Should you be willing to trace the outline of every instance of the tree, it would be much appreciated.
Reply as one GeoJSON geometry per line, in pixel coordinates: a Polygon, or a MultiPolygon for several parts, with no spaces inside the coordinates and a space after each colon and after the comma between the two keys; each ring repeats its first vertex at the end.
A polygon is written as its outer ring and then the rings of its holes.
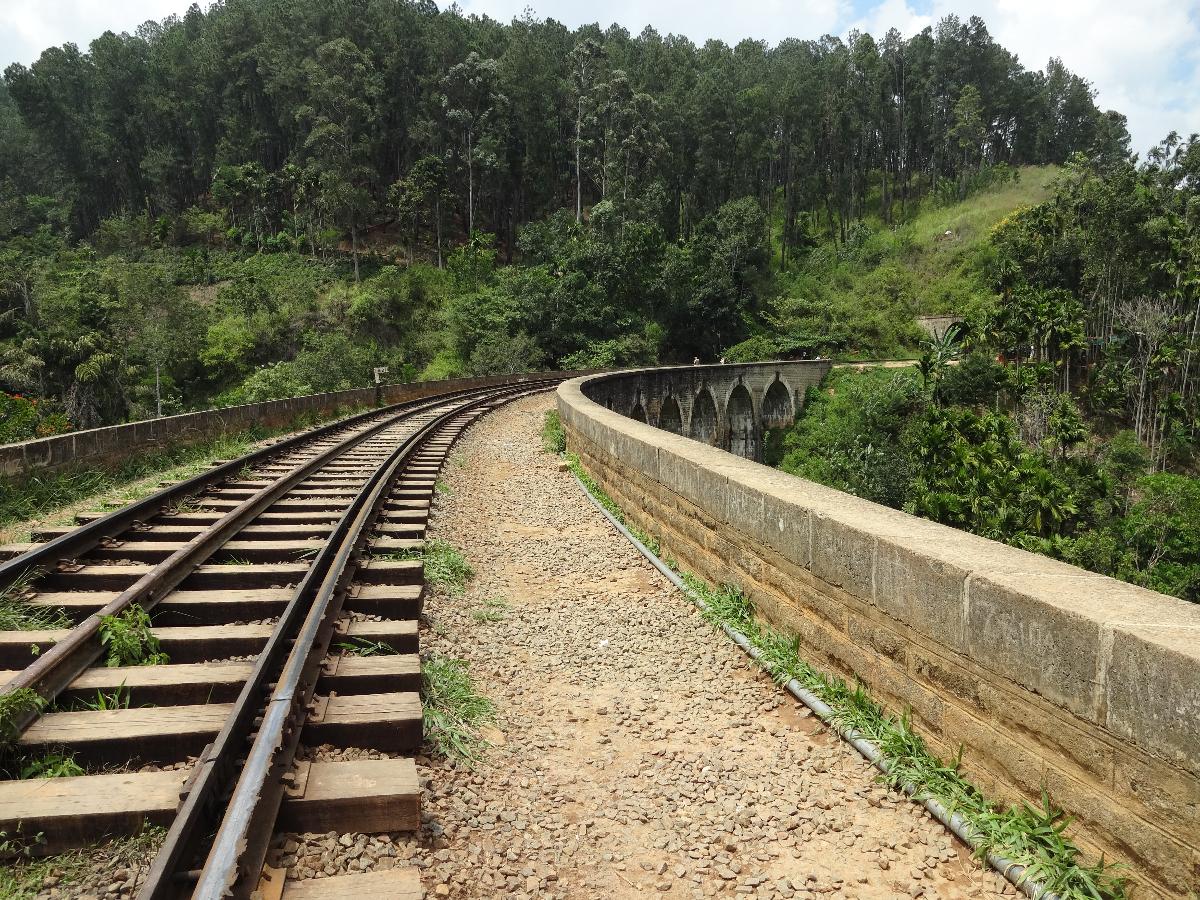
{"type": "Polygon", "coordinates": [[[576,44],[571,53],[572,83],[575,93],[575,127],[574,150],[575,188],[575,220],[578,225],[582,220],[582,157],[585,140],[584,135],[585,119],[594,118],[594,100],[592,96],[606,58],[605,48],[594,39],[587,39],[576,44]]]}
{"type": "Polygon", "coordinates": [[[459,130],[464,147],[463,157],[467,167],[468,175],[467,234],[474,235],[475,197],[475,174],[477,166],[495,164],[495,154],[487,145],[488,130],[498,125],[499,110],[508,100],[497,90],[498,70],[496,60],[483,58],[473,50],[464,61],[452,67],[442,81],[443,90],[442,103],[448,118],[459,130]]]}
{"type": "Polygon", "coordinates": [[[304,68],[311,104],[299,107],[296,118],[308,124],[309,129],[304,141],[304,151],[318,187],[318,201],[334,218],[349,227],[355,281],[360,281],[358,233],[359,223],[372,206],[369,187],[372,176],[367,141],[370,128],[376,119],[375,106],[381,87],[370,56],[347,38],[339,38],[317,47],[315,58],[307,61],[304,68]]]}
{"type": "Polygon", "coordinates": [[[435,156],[425,156],[415,162],[405,177],[394,183],[389,193],[389,199],[396,209],[399,221],[410,230],[408,261],[412,263],[414,246],[422,229],[433,222],[436,240],[436,256],[438,268],[442,268],[442,248],[441,205],[448,197],[445,180],[445,167],[443,161],[435,156]]]}
{"type": "Polygon", "coordinates": [[[973,160],[979,159],[987,132],[983,118],[982,100],[978,88],[972,84],[968,84],[962,89],[954,110],[954,126],[950,135],[962,153],[962,157],[959,184],[959,199],[966,197],[966,188],[973,160]]]}

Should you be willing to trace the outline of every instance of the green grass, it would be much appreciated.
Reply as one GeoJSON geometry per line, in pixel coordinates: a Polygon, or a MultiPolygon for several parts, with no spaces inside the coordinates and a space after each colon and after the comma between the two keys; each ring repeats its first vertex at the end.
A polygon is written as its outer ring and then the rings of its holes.
{"type": "Polygon", "coordinates": [[[67,704],[66,711],[103,711],[129,708],[131,703],[131,692],[122,684],[112,693],[97,691],[94,699],[79,698],[67,704]]]}
{"type": "Polygon", "coordinates": [[[165,664],[169,662],[168,656],[161,651],[158,639],[151,631],[151,622],[148,614],[140,605],[134,604],[118,615],[102,617],[99,632],[101,643],[107,653],[106,666],[115,667],[165,664]]]}
{"type": "Polygon", "coordinates": [[[0,693],[0,750],[6,747],[18,736],[17,720],[31,711],[41,710],[46,704],[45,698],[30,688],[18,688],[16,690],[0,693]]]}
{"type": "Polygon", "coordinates": [[[76,763],[74,756],[55,752],[51,752],[25,761],[17,776],[21,779],[55,778],[62,777],[74,777],[86,774],[85,770],[76,763]]]}
{"type": "Polygon", "coordinates": [[[453,496],[453,491],[446,482],[439,478],[435,482],[435,491],[447,497],[453,496]]]}
{"type": "MultiPolygon", "coordinates": [[[[936,757],[913,727],[908,715],[893,716],[871,697],[863,682],[851,683],[817,669],[800,656],[800,640],[759,622],[750,601],[737,586],[713,586],[692,574],[680,572],[687,591],[702,603],[702,617],[716,628],[724,625],[743,634],[760,653],[758,663],[782,686],[793,679],[833,709],[831,724],[843,732],[853,732],[877,745],[889,770],[883,778],[893,788],[912,787],[917,798],[932,797],[964,818],[977,843],[980,858],[993,853],[1026,868],[1021,878],[1038,882],[1064,900],[1125,900],[1127,884],[1119,866],[1101,860],[1089,865],[1080,859],[1080,850],[1067,833],[1071,820],[1044,795],[1038,805],[1003,806],[986,798],[960,771],[961,758],[948,762],[936,757]]],[[[588,478],[584,484],[608,510],[617,505],[588,478]]]]}
{"type": "Polygon", "coordinates": [[[853,224],[845,243],[823,235],[818,236],[815,245],[792,256],[787,269],[775,275],[774,296],[764,303],[760,332],[725,353],[732,362],[766,358],[803,351],[848,360],[912,357],[925,335],[915,324],[915,316],[931,314],[971,315],[993,302],[987,274],[994,256],[989,238],[996,225],[1015,210],[1038,204],[1049,197],[1048,185],[1060,170],[1053,166],[1020,168],[1018,178],[978,190],[961,202],[944,203],[932,197],[910,212],[909,219],[889,225],[873,217],[853,224]]]}
{"type": "Polygon", "coordinates": [[[495,722],[496,711],[493,702],[475,691],[469,673],[468,664],[463,660],[434,656],[422,661],[424,728],[425,736],[437,753],[461,763],[470,764],[477,762],[488,745],[479,732],[480,727],[495,722]]]}
{"type": "Polygon", "coordinates": [[[421,560],[424,566],[424,576],[427,583],[442,586],[456,594],[461,594],[466,584],[474,574],[472,569],[461,552],[447,541],[440,539],[433,539],[425,542],[423,549],[376,555],[374,558],[388,558],[402,560],[421,560]]]}
{"type": "Polygon", "coordinates": [[[363,638],[350,637],[345,641],[335,644],[335,648],[341,650],[347,655],[362,656],[375,656],[396,655],[398,651],[390,645],[383,642],[367,640],[363,638]]]}
{"type": "Polygon", "coordinates": [[[166,834],[165,829],[146,825],[141,832],[133,836],[116,839],[103,845],[38,859],[29,858],[28,849],[31,844],[40,843],[40,835],[8,834],[0,831],[0,854],[18,857],[0,866],[0,896],[8,900],[33,900],[42,892],[44,879],[52,875],[56,877],[61,896],[75,896],[78,892],[71,887],[92,874],[98,854],[103,853],[114,870],[135,864],[144,865],[149,855],[158,848],[166,834]]]}
{"type": "Polygon", "coordinates": [[[561,421],[560,415],[557,409],[550,409],[545,414],[542,435],[544,449],[549,453],[560,454],[566,451],[566,436],[561,421]]]}
{"type": "Polygon", "coordinates": [[[471,619],[478,624],[490,624],[504,620],[509,605],[505,600],[498,598],[490,598],[484,600],[481,605],[471,611],[471,619]]]}
{"type": "Polygon", "coordinates": [[[31,606],[27,600],[27,592],[30,585],[41,573],[35,570],[28,570],[9,585],[0,590],[0,630],[7,631],[56,629],[71,627],[72,620],[60,610],[49,608],[31,606]]]}

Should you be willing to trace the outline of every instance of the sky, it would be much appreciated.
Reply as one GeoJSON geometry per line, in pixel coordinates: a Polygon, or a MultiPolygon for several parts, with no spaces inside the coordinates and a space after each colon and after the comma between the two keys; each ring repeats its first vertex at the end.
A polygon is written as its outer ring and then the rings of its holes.
{"type": "MultiPolygon", "coordinates": [[[[507,21],[529,10],[538,18],[554,18],[571,27],[599,20],[605,26],[615,21],[635,34],[648,24],[660,32],[682,34],[698,43],[714,37],[733,45],[746,36],[773,44],[789,37],[808,39],[827,34],[846,35],[853,27],[880,37],[892,26],[909,36],[947,14],[982,16],[996,40],[1018,56],[1025,68],[1042,69],[1050,56],[1058,55],[1068,67],[1094,84],[1100,107],[1117,109],[1128,117],[1135,150],[1142,154],[1173,129],[1185,136],[1200,131],[1200,0],[868,0],[607,0],[458,0],[462,12],[507,21]]],[[[132,31],[143,21],[184,13],[190,0],[0,0],[0,67],[12,62],[31,63],[45,47],[73,41],[82,48],[105,30],[132,31]]]]}

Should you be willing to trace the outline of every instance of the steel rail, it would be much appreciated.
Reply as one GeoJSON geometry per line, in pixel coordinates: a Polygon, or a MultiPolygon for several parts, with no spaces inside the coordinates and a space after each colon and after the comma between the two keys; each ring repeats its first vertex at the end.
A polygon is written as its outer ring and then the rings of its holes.
{"type": "Polygon", "coordinates": [[[266,856],[270,835],[284,793],[286,774],[291,770],[303,723],[341,607],[342,594],[362,542],[403,465],[437,432],[478,409],[544,388],[544,382],[503,386],[442,414],[405,439],[372,474],[339,519],[328,540],[294,594],[259,658],[222,730],[202,756],[177,815],[139,893],[138,900],[171,900],[180,896],[222,898],[249,897],[266,856]],[[200,854],[198,843],[210,834],[215,822],[221,823],[200,872],[183,868],[200,854]],[[222,805],[223,795],[240,769],[230,800],[222,805]]]}
{"type": "MultiPolygon", "coordinates": [[[[411,404],[401,404],[404,408],[377,423],[318,454],[244,500],[150,570],[101,609],[74,626],[66,637],[15,676],[0,689],[0,694],[31,688],[50,703],[76,678],[96,661],[102,653],[100,630],[104,618],[120,614],[136,603],[148,611],[164,596],[176,587],[221,546],[297,484],[352,448],[402,420],[452,402],[468,391],[411,404]]],[[[31,705],[9,719],[10,731],[21,734],[40,715],[39,707],[31,705]]]]}
{"type": "Polygon", "coordinates": [[[122,532],[184,499],[223,481],[247,465],[251,465],[342,429],[359,424],[374,417],[400,412],[435,399],[452,399],[481,389],[461,389],[432,397],[406,401],[352,415],[284,439],[214,467],[207,471],[157,491],[146,497],[111,512],[18,556],[0,563],[0,591],[33,571],[48,571],[64,560],[73,559],[95,548],[104,540],[122,532]]]}

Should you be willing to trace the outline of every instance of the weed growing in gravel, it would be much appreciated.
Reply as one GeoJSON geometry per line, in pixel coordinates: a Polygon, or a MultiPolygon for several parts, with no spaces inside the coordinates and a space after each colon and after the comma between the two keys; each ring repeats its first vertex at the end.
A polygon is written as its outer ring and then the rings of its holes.
{"type": "Polygon", "coordinates": [[[76,763],[74,755],[67,755],[60,753],[51,752],[26,761],[19,772],[18,779],[37,779],[80,776],[86,774],[84,769],[76,763]]]}
{"type": "Polygon", "coordinates": [[[424,577],[429,584],[442,585],[456,594],[460,594],[474,573],[462,553],[447,541],[440,539],[433,539],[426,542],[421,550],[403,551],[397,554],[387,554],[380,558],[392,558],[406,560],[422,560],[424,567],[424,577]]]}
{"type": "Polygon", "coordinates": [[[0,896],[8,900],[33,900],[44,891],[43,883],[49,875],[57,879],[57,887],[63,896],[76,896],[82,892],[71,888],[95,874],[98,859],[103,860],[110,871],[126,868],[133,864],[144,865],[149,855],[158,848],[166,834],[165,829],[145,825],[139,834],[114,840],[105,844],[73,851],[56,856],[34,859],[29,858],[28,849],[33,844],[42,843],[41,835],[26,838],[18,833],[13,835],[0,834],[0,851],[6,856],[23,856],[0,866],[0,896]]]}
{"type": "Polygon", "coordinates": [[[547,453],[560,454],[566,452],[566,435],[561,423],[560,415],[557,409],[550,409],[545,414],[542,435],[543,445],[547,453]]]}
{"type": "Polygon", "coordinates": [[[446,482],[439,478],[435,482],[435,491],[447,497],[453,496],[453,491],[446,482]]]}
{"type": "Polygon", "coordinates": [[[129,708],[131,703],[131,693],[122,683],[113,693],[106,693],[98,690],[94,699],[88,699],[80,698],[67,705],[66,710],[71,711],[103,711],[129,708]]]}
{"type": "Polygon", "coordinates": [[[347,641],[338,643],[334,646],[349,655],[364,656],[396,655],[398,651],[390,645],[383,642],[372,641],[361,638],[351,637],[347,641]]]}
{"type": "Polygon", "coordinates": [[[41,573],[34,569],[26,571],[16,580],[0,591],[0,630],[12,631],[21,630],[39,630],[71,627],[71,619],[60,610],[33,606],[27,602],[26,594],[29,585],[41,573]]]}
{"type": "MultiPolygon", "coordinates": [[[[981,859],[993,853],[1025,868],[1021,880],[1036,881],[1064,900],[1123,900],[1126,896],[1126,879],[1120,873],[1120,865],[1107,863],[1103,857],[1090,867],[1080,860],[1078,846],[1065,834],[1071,820],[1043,794],[1041,805],[1002,806],[989,800],[960,773],[961,756],[948,764],[933,754],[912,725],[907,713],[897,719],[871,698],[862,682],[851,684],[818,670],[800,657],[800,641],[757,621],[749,599],[735,586],[713,587],[701,579],[674,566],[692,597],[701,601],[703,617],[716,627],[726,626],[744,635],[760,654],[759,663],[780,685],[794,680],[833,709],[831,724],[842,732],[851,732],[876,744],[888,767],[883,780],[893,788],[911,791],[916,799],[933,798],[963,817],[976,840],[981,859]]],[[[583,470],[577,457],[568,456],[574,470],[591,494],[657,556],[659,547],[644,539],[626,520],[621,510],[583,470]]]]}
{"type": "Polygon", "coordinates": [[[498,622],[503,620],[510,605],[506,601],[500,598],[489,598],[471,612],[472,620],[478,624],[486,624],[498,622]]]}
{"type": "Polygon", "coordinates": [[[170,658],[161,651],[158,639],[152,632],[149,615],[140,605],[134,604],[118,615],[102,617],[100,629],[100,639],[108,654],[105,665],[112,667],[166,664],[170,658]]]}
{"type": "Polygon", "coordinates": [[[465,660],[433,656],[422,661],[424,728],[425,737],[440,754],[457,761],[470,764],[478,760],[488,744],[479,733],[479,727],[495,722],[495,707],[491,701],[474,690],[465,660]]]}

